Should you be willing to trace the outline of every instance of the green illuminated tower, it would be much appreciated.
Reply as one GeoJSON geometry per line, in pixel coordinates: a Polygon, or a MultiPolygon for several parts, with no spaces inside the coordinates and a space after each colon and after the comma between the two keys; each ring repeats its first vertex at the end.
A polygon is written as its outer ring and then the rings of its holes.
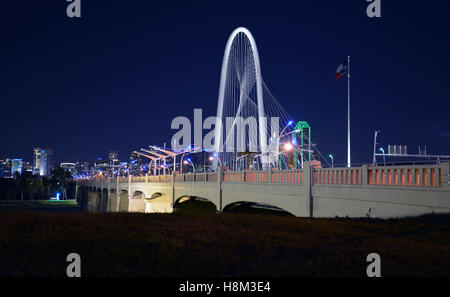
{"type": "MultiPolygon", "coordinates": [[[[299,121],[296,125],[294,129],[296,131],[294,135],[294,138],[295,144],[300,143],[299,145],[300,149],[308,149],[308,161],[311,161],[311,128],[307,121],[299,121]]],[[[295,168],[297,168],[298,156],[299,152],[296,150],[294,153],[294,160],[295,168]]],[[[303,169],[303,158],[301,158],[301,166],[303,169]]],[[[303,151],[300,151],[300,154],[303,154],[303,151]]]]}

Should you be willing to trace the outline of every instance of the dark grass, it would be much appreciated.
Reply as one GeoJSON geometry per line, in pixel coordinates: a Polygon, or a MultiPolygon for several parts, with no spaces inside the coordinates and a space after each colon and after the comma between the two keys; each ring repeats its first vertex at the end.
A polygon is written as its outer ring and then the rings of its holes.
{"type": "Polygon", "coordinates": [[[61,200],[57,201],[53,200],[0,200],[0,212],[19,212],[27,211],[50,212],[70,212],[81,211],[76,201],[72,200],[61,200]]]}
{"type": "Polygon", "coordinates": [[[9,212],[0,214],[0,276],[65,276],[66,256],[73,251],[81,255],[82,276],[276,276],[365,276],[367,254],[375,252],[382,256],[382,276],[450,276],[450,226],[447,214],[399,220],[333,219],[308,219],[284,216],[249,214],[192,214],[179,212],[174,214],[99,213],[56,213],[9,212]]]}

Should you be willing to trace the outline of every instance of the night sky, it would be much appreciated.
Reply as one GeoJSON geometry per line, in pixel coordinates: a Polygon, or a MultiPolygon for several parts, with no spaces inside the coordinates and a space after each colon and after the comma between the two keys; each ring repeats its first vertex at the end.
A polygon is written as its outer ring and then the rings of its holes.
{"type": "Polygon", "coordinates": [[[0,157],[21,158],[31,161],[33,147],[52,147],[58,161],[91,161],[112,149],[118,150],[121,159],[128,159],[130,151],[152,144],[169,143],[174,131],[170,129],[171,120],[178,115],[193,118],[193,108],[203,108],[204,116],[215,116],[223,51],[229,35],[238,26],[247,27],[254,35],[259,50],[263,77],[272,93],[296,121],[305,120],[311,124],[313,141],[323,154],[334,153],[336,164],[343,164],[346,159],[346,79],[334,80],[335,69],[349,53],[352,57],[352,162],[371,162],[374,130],[382,130],[378,140],[382,144],[407,144],[409,153],[416,153],[418,145],[426,145],[429,153],[450,154],[450,9],[448,1],[382,1],[382,19],[370,19],[366,16],[366,0],[338,1],[129,1],[82,0],[82,19],[67,18],[65,0],[37,1],[8,1],[2,4],[0,19],[1,40],[0,53],[1,142],[0,157]]]}

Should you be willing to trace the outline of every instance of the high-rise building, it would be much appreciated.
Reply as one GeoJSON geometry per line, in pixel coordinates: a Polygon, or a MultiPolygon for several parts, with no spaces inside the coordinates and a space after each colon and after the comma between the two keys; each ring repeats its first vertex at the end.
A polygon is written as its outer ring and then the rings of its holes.
{"type": "Polygon", "coordinates": [[[119,165],[118,152],[116,151],[109,151],[109,165],[119,165]]]}
{"type": "Polygon", "coordinates": [[[5,160],[0,160],[0,177],[4,178],[8,178],[11,177],[11,159],[3,159],[5,160]]]}
{"type": "Polygon", "coordinates": [[[33,169],[32,164],[31,166],[30,162],[24,161],[22,161],[22,172],[27,172],[32,173],[33,169]]]}
{"type": "Polygon", "coordinates": [[[33,159],[33,174],[36,175],[40,175],[40,167],[41,153],[42,149],[40,148],[34,148],[33,151],[34,152],[33,159]]]}
{"type": "Polygon", "coordinates": [[[14,177],[16,174],[21,175],[22,173],[22,159],[12,159],[11,162],[11,177],[14,177]]]}
{"type": "Polygon", "coordinates": [[[33,169],[33,174],[39,175],[42,176],[46,176],[50,175],[51,171],[53,168],[53,151],[52,149],[48,149],[34,148],[33,169]]]}
{"type": "Polygon", "coordinates": [[[60,166],[62,168],[66,171],[70,173],[73,178],[77,173],[76,164],[74,163],[61,163],[60,166]]]}

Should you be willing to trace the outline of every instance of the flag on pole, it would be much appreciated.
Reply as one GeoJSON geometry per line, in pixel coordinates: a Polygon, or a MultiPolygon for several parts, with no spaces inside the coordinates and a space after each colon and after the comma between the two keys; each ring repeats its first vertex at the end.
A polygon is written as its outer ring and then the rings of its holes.
{"type": "Polygon", "coordinates": [[[348,69],[348,59],[345,59],[338,67],[336,71],[335,78],[337,80],[344,76],[348,69]]]}

